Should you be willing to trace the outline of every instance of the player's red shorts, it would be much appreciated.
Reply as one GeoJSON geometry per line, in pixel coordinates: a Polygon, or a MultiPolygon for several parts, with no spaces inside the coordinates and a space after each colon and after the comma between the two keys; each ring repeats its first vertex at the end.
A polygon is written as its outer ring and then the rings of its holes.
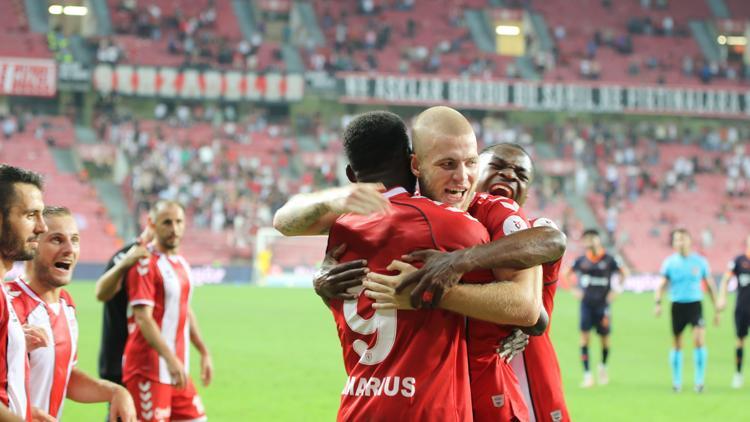
{"type": "Polygon", "coordinates": [[[130,378],[125,384],[133,399],[136,407],[138,421],[157,422],[182,421],[207,421],[204,408],[192,381],[189,377],[185,389],[178,389],[171,385],[163,384],[137,375],[130,378]]]}
{"type": "Polygon", "coordinates": [[[529,412],[515,376],[510,365],[501,362],[497,354],[486,354],[480,357],[476,356],[471,357],[470,367],[472,404],[475,422],[493,421],[524,422],[529,421],[529,412]]]}

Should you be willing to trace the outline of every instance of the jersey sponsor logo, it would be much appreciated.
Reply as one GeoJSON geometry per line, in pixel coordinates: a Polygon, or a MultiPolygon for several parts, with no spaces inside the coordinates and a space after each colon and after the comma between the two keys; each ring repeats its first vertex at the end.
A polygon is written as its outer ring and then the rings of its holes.
{"type": "Polygon", "coordinates": [[[607,286],[609,282],[609,279],[605,277],[597,277],[585,274],[581,275],[581,286],[585,288],[591,286],[607,286]]]}
{"type": "Polygon", "coordinates": [[[416,379],[413,377],[388,376],[383,378],[373,377],[359,377],[349,376],[341,395],[360,397],[373,397],[386,396],[393,397],[398,395],[409,398],[414,396],[416,392],[416,379]]]}
{"type": "Polygon", "coordinates": [[[503,231],[505,235],[508,235],[515,232],[529,228],[525,220],[517,215],[511,215],[504,221],[503,226],[503,231]]]}
{"type": "Polygon", "coordinates": [[[562,411],[560,410],[555,410],[551,412],[550,411],[551,420],[554,422],[558,422],[562,421],[563,416],[562,415],[562,411]]]}
{"type": "Polygon", "coordinates": [[[750,283],[750,274],[742,274],[738,276],[738,280],[739,284],[741,287],[745,287],[749,285],[750,283]]]}
{"type": "Polygon", "coordinates": [[[505,398],[503,394],[499,395],[490,396],[494,407],[498,408],[503,407],[505,402],[505,398]]]}

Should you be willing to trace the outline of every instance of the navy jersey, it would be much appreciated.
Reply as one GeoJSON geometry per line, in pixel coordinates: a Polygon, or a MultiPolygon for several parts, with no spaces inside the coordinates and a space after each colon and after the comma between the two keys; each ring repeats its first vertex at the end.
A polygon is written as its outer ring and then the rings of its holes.
{"type": "MultiPolygon", "coordinates": [[[[104,304],[102,330],[99,358],[99,377],[121,384],[122,372],[122,358],[125,345],[128,336],[127,323],[127,310],[128,296],[126,283],[122,282],[120,290],[108,301],[104,304]]],[[[135,243],[131,243],[117,251],[107,264],[105,272],[115,266],[135,243]]],[[[127,273],[123,273],[123,280],[127,273]]]]}
{"type": "Polygon", "coordinates": [[[606,304],[606,298],[611,288],[612,275],[620,270],[620,266],[616,258],[606,253],[597,259],[592,259],[588,255],[584,255],[577,258],[573,266],[578,278],[578,284],[584,293],[583,302],[588,305],[597,306],[606,304]]]}
{"type": "Polygon", "coordinates": [[[736,305],[747,309],[750,305],[750,258],[746,255],[739,255],[729,264],[729,271],[733,273],[737,277],[738,285],[736,305]]]}

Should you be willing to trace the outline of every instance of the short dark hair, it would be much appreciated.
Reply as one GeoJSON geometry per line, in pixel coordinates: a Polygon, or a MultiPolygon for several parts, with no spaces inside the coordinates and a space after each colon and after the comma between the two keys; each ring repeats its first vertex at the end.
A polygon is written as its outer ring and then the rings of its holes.
{"type": "Polygon", "coordinates": [[[493,152],[496,148],[501,147],[510,147],[518,150],[525,154],[530,160],[533,165],[533,160],[530,153],[522,146],[518,143],[504,142],[496,143],[488,146],[483,149],[480,153],[481,154],[493,152]]]}
{"type": "Polygon", "coordinates": [[[43,179],[41,175],[35,172],[21,168],[5,164],[0,164],[0,210],[3,218],[6,218],[15,199],[15,184],[29,184],[35,186],[42,191],[43,187],[43,179]]]}
{"type": "Polygon", "coordinates": [[[591,236],[601,237],[600,236],[600,234],[598,230],[593,228],[588,228],[590,229],[587,229],[583,232],[582,237],[591,236]]]}
{"type": "Polygon", "coordinates": [[[353,170],[358,173],[368,173],[391,167],[396,163],[401,164],[410,156],[411,150],[406,125],[398,115],[387,111],[373,111],[357,115],[347,127],[344,133],[344,147],[346,155],[353,170]]]}
{"type": "Polygon", "coordinates": [[[72,216],[71,210],[66,207],[50,205],[45,207],[43,211],[43,217],[47,218],[48,217],[53,217],[72,216]]]}

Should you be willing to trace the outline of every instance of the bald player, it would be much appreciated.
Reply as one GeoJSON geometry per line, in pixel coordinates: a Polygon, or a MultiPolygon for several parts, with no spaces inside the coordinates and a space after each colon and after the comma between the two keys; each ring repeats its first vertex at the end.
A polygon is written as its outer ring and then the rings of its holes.
{"type": "MultiPolygon", "coordinates": [[[[421,114],[415,122],[413,136],[415,151],[411,161],[412,172],[419,178],[421,191],[433,199],[459,207],[470,198],[471,189],[476,180],[478,156],[474,134],[468,121],[455,110],[445,107],[434,107],[421,114]]],[[[275,215],[275,225],[284,235],[322,234],[340,212],[381,212],[386,209],[378,198],[378,185],[365,186],[353,186],[295,197],[275,215]]],[[[491,368],[482,368],[478,371],[493,379],[498,388],[472,389],[483,395],[474,400],[485,404],[489,418],[500,417],[527,419],[527,412],[509,367],[504,374],[491,368]],[[507,388],[514,390],[506,395],[507,388]]],[[[498,238],[529,226],[513,200],[484,196],[474,209],[498,238]]],[[[531,263],[508,249],[512,245],[538,245],[545,242],[512,243],[502,238],[494,243],[496,250],[477,248],[461,255],[465,262],[492,269],[494,258],[501,257],[523,268],[546,262],[546,256],[541,260],[531,252],[531,263]]],[[[541,280],[536,279],[531,283],[502,283],[507,290],[498,300],[510,315],[517,311],[515,303],[538,304],[541,296],[541,280]]],[[[475,336],[475,349],[482,352],[491,366],[500,364],[495,351],[501,337],[508,333],[490,333],[475,336]]],[[[443,290],[434,288],[423,289],[411,297],[417,306],[439,305],[443,290]]],[[[360,282],[365,269],[351,267],[347,269],[335,269],[328,273],[332,280],[353,277],[351,284],[360,282]]],[[[560,236],[558,231],[548,228],[540,228],[515,234],[528,241],[536,237],[560,236]]],[[[319,293],[326,295],[346,294],[344,290],[350,286],[333,282],[319,285],[319,293]]],[[[560,257],[564,248],[564,241],[548,242],[560,257]]],[[[445,281],[447,286],[452,286],[458,281],[460,277],[445,281]]],[[[435,279],[442,279],[437,273],[435,279]]],[[[426,265],[431,264],[428,257],[426,265]]]]}

